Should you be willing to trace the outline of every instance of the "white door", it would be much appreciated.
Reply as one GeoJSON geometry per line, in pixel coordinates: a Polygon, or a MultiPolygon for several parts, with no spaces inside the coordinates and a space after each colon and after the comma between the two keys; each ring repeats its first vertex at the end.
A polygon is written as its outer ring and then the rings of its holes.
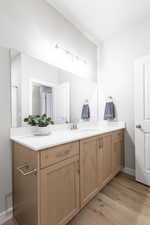
{"type": "Polygon", "coordinates": [[[54,105],[53,114],[54,122],[57,123],[63,123],[70,122],[70,89],[68,81],[63,83],[57,86],[53,87],[53,93],[54,105]]]}
{"type": "Polygon", "coordinates": [[[150,56],[148,56],[140,59],[135,62],[135,89],[134,87],[135,93],[135,142],[136,154],[135,152],[136,162],[136,180],[150,186],[150,56]]]}

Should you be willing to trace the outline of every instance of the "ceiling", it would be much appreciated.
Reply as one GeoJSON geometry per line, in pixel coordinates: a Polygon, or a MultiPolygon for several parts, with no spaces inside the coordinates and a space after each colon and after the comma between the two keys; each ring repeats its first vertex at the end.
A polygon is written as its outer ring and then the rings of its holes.
{"type": "Polygon", "coordinates": [[[53,6],[60,12],[73,24],[81,31],[93,41],[96,43],[108,38],[114,34],[122,31],[136,24],[143,22],[146,18],[150,16],[150,0],[45,0],[53,6]]]}

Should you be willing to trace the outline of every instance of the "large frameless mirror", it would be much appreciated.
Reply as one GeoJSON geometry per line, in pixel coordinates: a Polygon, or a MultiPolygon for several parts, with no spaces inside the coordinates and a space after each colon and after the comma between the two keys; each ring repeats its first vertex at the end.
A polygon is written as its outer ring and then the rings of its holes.
{"type": "Polygon", "coordinates": [[[78,121],[81,119],[81,115],[83,104],[88,101],[90,108],[90,120],[97,120],[97,82],[61,69],[57,67],[44,62],[34,58],[26,54],[16,51],[18,50],[11,49],[11,101],[12,123],[12,127],[21,127],[25,125],[24,118],[30,115],[40,115],[45,114],[49,117],[51,117],[55,124],[61,124],[71,122],[75,120],[78,121]]]}

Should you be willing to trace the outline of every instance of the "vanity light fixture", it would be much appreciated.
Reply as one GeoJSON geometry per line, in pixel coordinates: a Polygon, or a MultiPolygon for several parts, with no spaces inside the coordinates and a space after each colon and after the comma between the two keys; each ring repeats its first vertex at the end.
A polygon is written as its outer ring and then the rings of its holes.
{"type": "Polygon", "coordinates": [[[59,49],[64,51],[65,54],[69,54],[72,58],[73,61],[79,61],[85,64],[87,64],[87,61],[81,57],[77,55],[76,55],[72,52],[66,49],[59,44],[58,43],[55,45],[55,49],[59,49]]]}
{"type": "Polygon", "coordinates": [[[54,64],[58,67],[62,69],[70,72],[84,78],[88,77],[90,72],[90,65],[89,65],[87,60],[80,56],[67,49],[60,44],[59,43],[55,43],[52,48],[53,48],[53,64],[54,64]]]}

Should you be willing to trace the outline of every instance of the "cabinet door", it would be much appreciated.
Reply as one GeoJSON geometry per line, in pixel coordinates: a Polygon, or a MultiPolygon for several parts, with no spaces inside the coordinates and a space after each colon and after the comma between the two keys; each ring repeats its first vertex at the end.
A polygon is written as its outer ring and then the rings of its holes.
{"type": "Polygon", "coordinates": [[[23,175],[23,172],[28,172],[36,168],[37,168],[37,156],[36,152],[29,149],[21,145],[14,143],[13,146],[13,215],[17,223],[17,224],[24,225],[38,225],[37,216],[37,179],[38,175],[34,174],[35,173],[23,175]],[[27,170],[25,166],[25,165],[28,165],[27,170]]]}
{"type": "Polygon", "coordinates": [[[41,198],[41,225],[64,225],[78,212],[79,208],[79,157],[74,157],[72,158],[64,161],[55,165],[42,170],[41,171],[40,176],[41,198]]]}
{"type": "Polygon", "coordinates": [[[112,134],[106,134],[108,135],[104,135],[103,138],[103,151],[102,149],[103,153],[103,181],[104,183],[108,181],[106,180],[111,176],[112,172],[112,134]]]}
{"type": "Polygon", "coordinates": [[[98,138],[98,185],[100,189],[103,184],[103,137],[102,136],[98,138]]]}
{"type": "Polygon", "coordinates": [[[96,137],[92,138],[80,141],[80,181],[81,199],[81,207],[82,207],[94,196],[98,189],[98,142],[96,137]]]}

